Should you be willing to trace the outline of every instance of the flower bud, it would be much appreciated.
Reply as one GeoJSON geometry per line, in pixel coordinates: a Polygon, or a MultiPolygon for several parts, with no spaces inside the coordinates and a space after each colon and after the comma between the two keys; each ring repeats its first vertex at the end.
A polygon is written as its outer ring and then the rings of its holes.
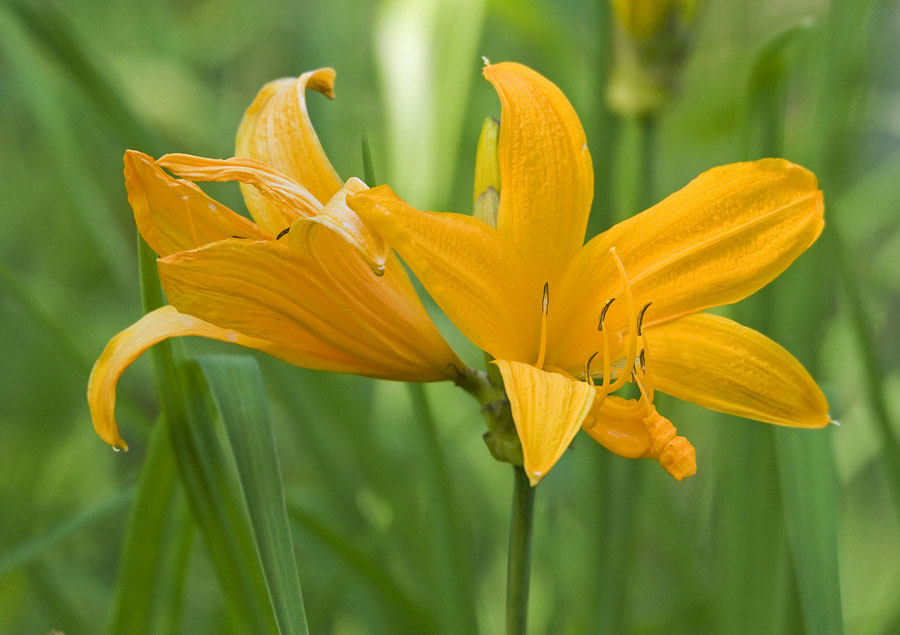
{"type": "Polygon", "coordinates": [[[697,12],[698,0],[611,0],[615,26],[614,63],[607,91],[607,100],[611,109],[621,115],[642,117],[655,114],[669,103],[677,91],[684,60],[690,43],[697,12]]]}
{"type": "Polygon", "coordinates": [[[491,226],[496,227],[501,183],[498,153],[498,144],[500,124],[496,118],[488,117],[484,121],[477,146],[475,176],[473,194],[473,215],[491,226]]]}

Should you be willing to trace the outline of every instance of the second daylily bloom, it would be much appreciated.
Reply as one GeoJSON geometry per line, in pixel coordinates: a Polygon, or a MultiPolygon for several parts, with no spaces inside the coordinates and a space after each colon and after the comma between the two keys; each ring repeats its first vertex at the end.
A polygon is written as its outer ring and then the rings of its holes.
{"type": "Polygon", "coordinates": [[[770,282],[816,239],[823,228],[823,201],[814,176],[803,168],[778,158],[712,168],[652,208],[582,245],[593,193],[592,163],[580,122],[564,95],[550,81],[520,64],[486,65],[484,74],[497,90],[502,108],[498,153],[502,188],[496,228],[468,215],[416,211],[383,185],[348,198],[349,205],[396,249],[440,306],[471,341],[494,357],[502,374],[523,449],[525,470],[535,485],[556,462],[581,427],[611,451],[627,457],[654,457],[678,480],[695,473],[694,449],[652,405],[655,388],[716,410],[782,425],[819,428],[829,422],[827,403],[812,378],[789,353],[759,333],[701,310],[740,300],[770,282]],[[628,381],[638,385],[640,398],[628,400],[612,395],[628,381]]]}
{"type": "Polygon", "coordinates": [[[324,69],[267,84],[248,110],[237,134],[236,159],[216,160],[184,155],[167,155],[158,161],[133,150],[124,155],[127,194],[141,235],[160,257],[157,265],[170,305],[152,312],[112,339],[94,366],[87,392],[95,429],[112,446],[125,447],[114,418],[115,388],[120,374],[147,348],[167,337],[194,335],[232,342],[263,351],[303,367],[407,381],[451,380],[462,365],[429,318],[401,264],[382,241],[346,206],[346,195],[367,189],[358,178],[342,183],[322,150],[306,112],[305,91],[308,87],[332,97],[333,70],[324,69]],[[240,181],[252,222],[204,194],[191,180],[240,181]],[[171,178],[163,167],[184,179],[171,178]]]}

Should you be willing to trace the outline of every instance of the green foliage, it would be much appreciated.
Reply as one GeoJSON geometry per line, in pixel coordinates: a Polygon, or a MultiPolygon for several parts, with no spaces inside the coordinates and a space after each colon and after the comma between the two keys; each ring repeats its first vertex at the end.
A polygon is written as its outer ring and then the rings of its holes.
{"type": "MultiPolygon", "coordinates": [[[[624,461],[581,436],[540,488],[534,512],[530,632],[741,633],[881,633],[900,625],[895,589],[900,581],[900,485],[896,455],[900,396],[900,220],[900,139],[894,96],[900,80],[896,31],[896,2],[768,3],[709,1],[701,9],[679,96],[645,138],[638,124],[619,122],[603,105],[610,50],[607,2],[441,2],[426,10],[413,1],[247,4],[236,0],[178,3],[5,3],[0,9],[0,160],[4,231],[0,235],[0,562],[0,632],[306,632],[420,632],[500,632],[503,626],[510,487],[508,468],[489,458],[477,404],[448,384],[413,388],[297,369],[261,355],[253,362],[228,345],[198,341],[157,348],[155,358],[166,401],[156,398],[149,360],[140,360],[121,380],[118,415],[132,451],[114,454],[93,433],[83,394],[91,361],[110,337],[142,314],[137,257],[142,255],[145,311],[164,301],[153,276],[153,254],[136,242],[120,173],[124,148],[229,157],[242,112],[264,81],[329,64],[338,70],[335,101],[310,97],[310,115],[340,175],[364,175],[359,139],[367,134],[366,169],[423,207],[469,211],[479,123],[500,111],[494,92],[479,78],[480,56],[529,64],[562,86],[585,125],[596,169],[593,232],[633,212],[641,200],[657,200],[713,165],[777,153],[815,170],[826,195],[826,236],[759,299],[737,305],[740,319],[773,336],[805,362],[826,390],[837,426],[822,434],[778,429],[664,401],[659,407],[697,447],[699,474],[678,485],[650,462],[624,461]],[[634,189],[652,175],[652,191],[634,189]]],[[[467,359],[480,359],[432,305],[441,329],[467,359]]],[[[243,212],[237,187],[211,185],[211,194],[243,212]]]]}

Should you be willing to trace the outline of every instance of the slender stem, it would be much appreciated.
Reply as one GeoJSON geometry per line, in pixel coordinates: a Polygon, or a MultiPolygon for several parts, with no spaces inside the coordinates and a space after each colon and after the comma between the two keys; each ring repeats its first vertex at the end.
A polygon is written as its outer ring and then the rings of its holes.
{"type": "Polygon", "coordinates": [[[513,502],[511,516],[508,567],[506,615],[507,635],[524,634],[526,630],[531,557],[530,550],[533,522],[534,491],[523,468],[519,466],[514,466],[513,502]]]}

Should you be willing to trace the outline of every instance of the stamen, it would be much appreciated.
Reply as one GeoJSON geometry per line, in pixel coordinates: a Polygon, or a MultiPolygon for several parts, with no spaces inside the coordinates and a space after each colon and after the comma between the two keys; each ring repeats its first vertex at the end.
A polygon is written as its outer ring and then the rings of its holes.
{"type": "Polygon", "coordinates": [[[595,385],[593,379],[591,372],[590,366],[593,359],[597,356],[598,352],[594,352],[587,360],[585,364],[585,371],[584,369],[585,376],[585,380],[589,385],[593,387],[595,385]]]}
{"type": "Polygon", "coordinates": [[[642,337],[642,325],[645,313],[646,313],[647,309],[651,306],[652,302],[647,302],[643,307],[640,312],[638,316],[637,323],[637,335],[642,337]]]}
{"type": "Polygon", "coordinates": [[[602,310],[600,315],[598,327],[597,331],[603,331],[603,327],[606,315],[610,307],[613,303],[615,301],[615,297],[608,299],[602,310]]]}
{"type": "Polygon", "coordinates": [[[291,227],[289,226],[283,230],[276,236],[276,240],[278,240],[290,232],[291,227]]]}
{"type": "Polygon", "coordinates": [[[646,368],[645,349],[642,348],[638,356],[641,370],[643,374],[646,374],[646,368]]]}
{"type": "Polygon", "coordinates": [[[541,326],[540,345],[538,357],[535,366],[540,369],[543,367],[545,357],[547,340],[547,322],[549,306],[549,283],[545,282],[543,289],[541,326]]]}
{"type": "MultiPolygon", "coordinates": [[[[629,331],[628,352],[623,370],[618,376],[616,380],[608,389],[609,392],[615,392],[625,384],[629,378],[630,372],[634,365],[637,345],[635,331],[630,328],[629,331]]],[[[629,316],[629,323],[633,325],[637,324],[634,307],[634,300],[631,287],[623,264],[613,246],[609,251],[615,262],[619,272],[624,287],[629,316]]]]}

